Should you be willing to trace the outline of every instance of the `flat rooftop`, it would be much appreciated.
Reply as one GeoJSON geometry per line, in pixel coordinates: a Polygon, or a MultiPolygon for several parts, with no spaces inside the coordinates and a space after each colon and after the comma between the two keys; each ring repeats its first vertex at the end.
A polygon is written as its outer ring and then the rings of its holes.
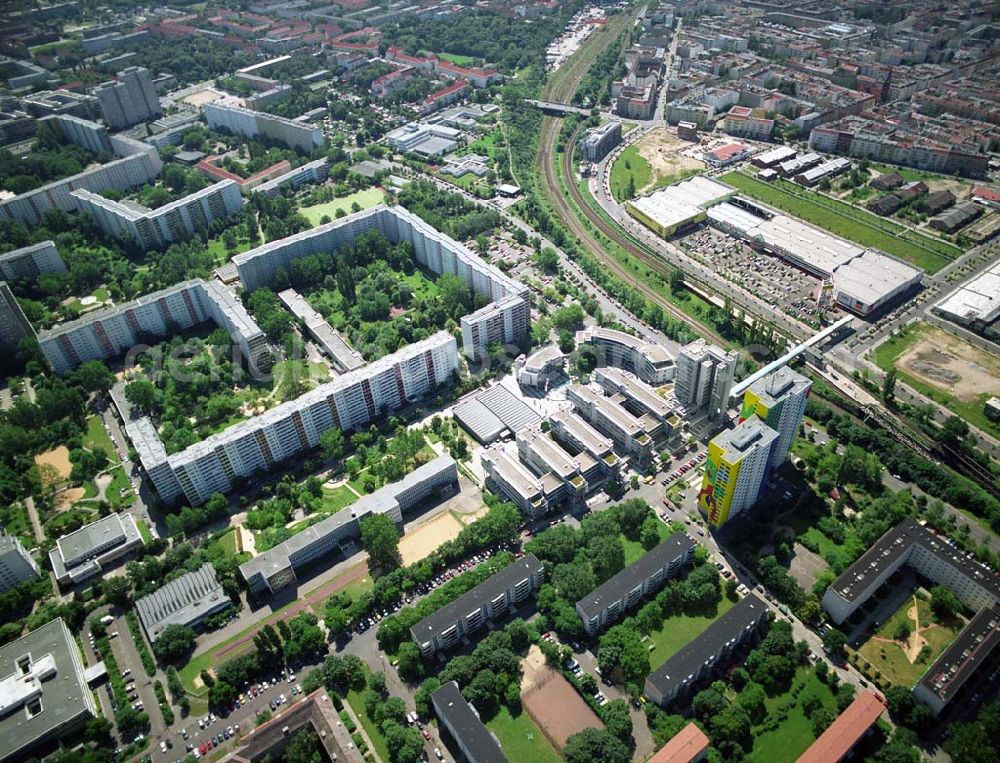
{"type": "Polygon", "coordinates": [[[968,681],[985,667],[994,651],[1000,646],[1000,606],[994,605],[980,610],[921,678],[919,685],[945,702],[951,700],[968,681]]]}
{"type": "Polygon", "coordinates": [[[674,686],[690,679],[697,674],[705,661],[721,653],[728,642],[741,637],[743,633],[756,627],[762,618],[767,616],[767,604],[754,593],[750,593],[709,626],[698,636],[667,660],[663,665],[656,669],[648,676],[647,681],[658,688],[662,694],[666,695],[671,693],[674,686]]]}
{"type": "Polygon", "coordinates": [[[507,763],[508,759],[504,753],[498,741],[480,719],[477,713],[462,695],[455,680],[444,684],[430,696],[436,715],[458,739],[462,747],[476,763],[507,763]]]}
{"type": "Polygon", "coordinates": [[[576,603],[577,610],[582,610],[585,617],[599,616],[608,605],[625,598],[630,591],[647,579],[656,571],[665,566],[678,557],[686,557],[693,552],[694,543],[684,531],[678,531],[642,556],[635,562],[613,576],[576,603]]]}
{"type": "Polygon", "coordinates": [[[523,439],[531,450],[558,476],[563,479],[568,479],[580,470],[577,460],[544,433],[536,429],[529,429],[518,432],[518,438],[523,439]]]}
{"type": "Polygon", "coordinates": [[[562,424],[569,435],[581,443],[584,448],[592,455],[599,457],[613,450],[613,441],[601,434],[589,424],[571,411],[560,411],[550,416],[550,422],[558,422],[562,424]]]}
{"type": "Polygon", "coordinates": [[[541,573],[543,569],[541,562],[532,554],[528,554],[516,560],[453,601],[443,606],[411,627],[411,635],[419,645],[443,634],[457,623],[459,619],[481,607],[486,603],[505,593],[521,581],[541,573]]]}
{"type": "Polygon", "coordinates": [[[136,601],[136,608],[150,641],[154,643],[165,628],[172,624],[189,625],[232,604],[218,579],[212,563],[206,563],[197,570],[183,575],[136,601]]]}
{"type": "Polygon", "coordinates": [[[0,760],[27,759],[28,751],[45,736],[75,722],[82,715],[96,716],[95,699],[86,681],[80,649],[62,618],[57,618],[18,639],[0,647],[0,737],[3,741],[0,760]],[[23,662],[24,657],[30,657],[30,662],[23,662]]]}
{"type": "Polygon", "coordinates": [[[643,382],[634,375],[614,367],[604,367],[595,370],[595,374],[603,375],[617,384],[625,395],[650,413],[664,420],[675,412],[665,398],[656,393],[655,389],[643,382]]]}
{"type": "Polygon", "coordinates": [[[713,439],[713,443],[722,449],[724,457],[730,464],[744,457],[752,449],[756,447],[769,447],[778,437],[778,433],[755,416],[751,416],[733,429],[722,432],[713,439]]]}
{"type": "Polygon", "coordinates": [[[541,479],[537,477],[517,459],[508,454],[500,446],[485,450],[482,456],[494,464],[496,470],[499,474],[523,499],[528,500],[544,492],[541,479]]]}
{"type": "Polygon", "coordinates": [[[1000,317],[1000,257],[986,271],[971,278],[936,305],[937,310],[960,321],[990,323],[1000,317]]]}
{"type": "Polygon", "coordinates": [[[831,584],[830,589],[847,601],[852,603],[865,594],[871,583],[885,569],[894,568],[901,559],[905,562],[914,546],[918,544],[924,549],[991,592],[995,601],[1000,601],[1000,579],[995,571],[974,559],[969,559],[966,555],[926,528],[921,526],[913,518],[907,518],[888,531],[867,551],[831,584]]]}
{"type": "Polygon", "coordinates": [[[623,431],[633,437],[638,437],[645,434],[645,427],[639,419],[633,416],[619,404],[583,385],[572,385],[570,389],[590,404],[623,431]]]}
{"type": "Polygon", "coordinates": [[[75,562],[91,556],[94,550],[107,544],[118,545],[126,542],[128,538],[126,524],[119,514],[113,513],[92,523],[86,525],[58,539],[57,546],[63,561],[71,565],[75,562]]]}

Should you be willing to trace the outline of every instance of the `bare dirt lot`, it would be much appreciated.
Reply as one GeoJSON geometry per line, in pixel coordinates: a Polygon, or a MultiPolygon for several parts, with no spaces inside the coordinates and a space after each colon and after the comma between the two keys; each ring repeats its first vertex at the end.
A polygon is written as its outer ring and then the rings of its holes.
{"type": "Polygon", "coordinates": [[[521,685],[523,706],[552,744],[562,751],[569,737],[587,728],[603,728],[604,724],[565,678],[546,664],[544,656],[537,646],[532,646],[523,662],[524,672],[521,685]]]}
{"type": "Polygon", "coordinates": [[[636,142],[635,147],[637,151],[652,167],[652,177],[649,187],[657,187],[663,184],[661,180],[665,178],[678,178],[686,172],[701,171],[705,165],[701,162],[680,153],[682,149],[690,147],[690,143],[679,139],[664,128],[658,128],[651,131],[636,142]]]}
{"type": "Polygon", "coordinates": [[[200,107],[206,103],[220,99],[224,95],[219,91],[211,88],[208,88],[189,94],[181,100],[196,107],[200,107]]]}
{"type": "Polygon", "coordinates": [[[404,565],[409,565],[425,558],[444,542],[456,538],[463,528],[463,524],[458,521],[450,512],[443,512],[420,526],[415,530],[403,536],[400,540],[398,548],[404,565]]]}
{"type": "Polygon", "coordinates": [[[926,326],[918,340],[900,355],[896,362],[901,369],[932,386],[936,387],[963,401],[973,401],[983,394],[1000,395],[1000,359],[938,329],[926,326]]]}
{"type": "Polygon", "coordinates": [[[35,461],[39,466],[46,464],[55,468],[61,479],[68,479],[71,472],[71,464],[69,458],[69,451],[67,447],[62,445],[47,451],[46,451],[35,456],[35,461]]]}

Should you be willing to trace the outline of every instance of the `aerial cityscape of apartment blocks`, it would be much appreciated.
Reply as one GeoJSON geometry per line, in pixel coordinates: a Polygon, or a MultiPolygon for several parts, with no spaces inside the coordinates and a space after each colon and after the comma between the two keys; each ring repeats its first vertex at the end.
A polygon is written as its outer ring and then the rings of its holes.
{"type": "Polygon", "coordinates": [[[779,439],[778,433],[762,422],[755,415],[736,426],[711,439],[709,445],[702,488],[698,496],[699,508],[707,517],[712,526],[719,527],[733,517],[749,509],[756,503],[768,474],[771,454],[779,439]]]}
{"type": "Polygon", "coordinates": [[[248,477],[318,446],[321,435],[330,428],[355,431],[425,396],[438,386],[449,381],[458,367],[457,343],[450,333],[441,331],[424,340],[410,345],[254,417],[244,420],[177,453],[167,456],[156,438],[133,441],[141,462],[161,498],[169,504],[182,496],[192,505],[201,504],[215,492],[226,493],[233,490],[234,480],[248,477]]]}
{"type": "Polygon", "coordinates": [[[59,324],[39,334],[39,346],[55,372],[62,375],[86,360],[116,358],[150,337],[169,337],[180,331],[210,320],[228,331],[241,348],[245,357],[259,364],[265,360],[266,337],[237,299],[218,282],[195,279],[138,298],[132,301],[94,311],[75,320],[59,324]]]}
{"type": "Polygon", "coordinates": [[[40,273],[49,273],[66,272],[66,267],[53,241],[48,240],[42,242],[0,254],[0,278],[10,280],[22,279],[33,281],[40,273]]]}
{"type": "Polygon", "coordinates": [[[740,415],[741,420],[754,415],[778,433],[778,439],[771,451],[769,469],[776,467],[785,461],[803,418],[812,381],[786,366],[782,367],[754,382],[746,389],[740,415]]]}
{"type": "Polygon", "coordinates": [[[213,221],[227,218],[242,208],[243,198],[239,185],[232,180],[224,180],[153,210],[132,202],[125,203],[111,200],[86,190],[75,191],[72,195],[77,199],[77,209],[92,218],[97,228],[112,237],[135,242],[145,249],[162,249],[174,242],[188,239],[200,230],[207,230],[213,221]]]}
{"type": "Polygon", "coordinates": [[[102,114],[108,125],[116,130],[125,128],[160,117],[162,113],[155,86],[148,70],[144,68],[132,66],[124,69],[118,73],[116,80],[102,83],[93,90],[93,94],[97,97],[102,114]]]}
{"type": "Polygon", "coordinates": [[[418,263],[437,274],[449,273],[459,276],[476,293],[498,304],[497,313],[489,306],[462,318],[463,351],[467,357],[476,358],[483,356],[488,342],[515,343],[528,332],[530,315],[526,287],[494,266],[483,261],[465,246],[435,229],[416,215],[401,207],[378,206],[261,246],[232,258],[246,289],[250,290],[270,283],[279,269],[287,270],[291,262],[302,257],[335,251],[370,230],[378,230],[392,243],[409,242],[418,263]]]}
{"type": "Polygon", "coordinates": [[[578,414],[600,432],[613,440],[618,449],[624,452],[639,464],[647,464],[651,461],[654,451],[654,440],[647,429],[657,426],[652,422],[642,420],[634,416],[617,402],[584,385],[574,384],[567,389],[567,398],[573,405],[578,414]]]}
{"type": "Polygon", "coordinates": [[[202,110],[211,129],[223,129],[233,134],[248,138],[265,137],[306,153],[323,146],[324,140],[322,128],[314,125],[244,108],[210,102],[203,105],[202,110]]]}

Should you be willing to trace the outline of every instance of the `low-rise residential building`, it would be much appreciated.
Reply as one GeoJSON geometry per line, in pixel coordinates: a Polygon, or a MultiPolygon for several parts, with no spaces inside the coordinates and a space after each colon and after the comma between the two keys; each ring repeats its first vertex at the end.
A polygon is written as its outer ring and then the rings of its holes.
{"type": "Polygon", "coordinates": [[[992,605],[981,609],[924,674],[913,689],[915,697],[929,706],[936,716],[940,714],[946,706],[964,693],[963,689],[977,678],[989,673],[996,664],[1000,651],[1000,606],[992,605]]]}
{"type": "Polygon", "coordinates": [[[883,585],[894,572],[904,565],[908,565],[925,577],[952,590],[959,599],[974,611],[1000,603],[1000,580],[994,571],[960,551],[913,519],[907,518],[888,531],[829,586],[822,600],[822,606],[835,624],[843,623],[883,585]]]}
{"type": "Polygon", "coordinates": [[[504,753],[497,739],[481,720],[475,708],[465,700],[460,691],[457,682],[449,681],[438,688],[430,697],[436,716],[442,728],[446,730],[466,761],[473,763],[507,763],[508,759],[504,753]]]}
{"type": "Polygon", "coordinates": [[[144,541],[132,514],[117,514],[113,513],[59,538],[49,554],[51,567],[60,585],[79,583],[99,573],[105,565],[120,558],[144,545],[144,541]]]}
{"type": "Polygon", "coordinates": [[[675,357],[660,343],[647,341],[621,331],[594,326],[590,326],[576,334],[577,346],[584,345],[596,351],[597,366],[607,365],[617,367],[634,373],[642,380],[650,384],[659,386],[673,379],[675,374],[675,357]]]}
{"type": "Polygon", "coordinates": [[[657,593],[669,579],[676,577],[693,559],[695,544],[685,532],[678,531],[649,551],[638,560],[616,574],[574,605],[588,635],[593,637],[605,628],[623,617],[626,612],[657,593]]]}
{"type": "Polygon", "coordinates": [[[136,601],[135,606],[146,634],[151,644],[155,644],[165,628],[171,625],[181,625],[194,628],[208,617],[231,606],[232,602],[224,591],[212,564],[207,562],[197,570],[184,574],[136,601]]]}
{"type": "Polygon", "coordinates": [[[4,593],[22,583],[41,579],[38,566],[33,558],[16,536],[0,534],[0,593],[4,593]]]}
{"type": "Polygon", "coordinates": [[[586,478],[588,474],[592,476],[601,474],[598,464],[589,454],[583,453],[574,456],[564,450],[560,445],[537,428],[527,428],[517,432],[516,439],[520,459],[544,479],[548,474],[556,477],[561,484],[561,489],[552,494],[549,500],[551,504],[563,504],[572,509],[581,507],[587,495],[597,487],[586,478]]]}
{"type": "Polygon", "coordinates": [[[294,289],[287,289],[277,295],[286,308],[303,324],[309,335],[330,358],[339,373],[345,373],[364,366],[365,361],[361,354],[349,346],[344,338],[294,289]]]}
{"type": "Polygon", "coordinates": [[[554,475],[548,474],[538,478],[517,459],[506,453],[502,446],[495,446],[483,450],[481,461],[487,480],[487,485],[493,488],[501,495],[515,503],[526,517],[534,519],[547,513],[556,496],[562,492],[563,486],[554,475]]]}
{"type": "Polygon", "coordinates": [[[504,616],[539,589],[544,579],[544,569],[540,561],[532,554],[527,554],[499,571],[455,600],[443,606],[414,625],[410,632],[425,658],[432,657],[439,652],[449,649],[465,637],[484,627],[490,622],[504,616]]]}
{"type": "Polygon", "coordinates": [[[549,418],[550,430],[555,439],[571,452],[587,453],[596,461],[606,477],[617,476],[620,470],[621,460],[613,451],[614,443],[610,438],[604,436],[585,421],[571,411],[559,411],[549,418]]]}
{"type": "Polygon", "coordinates": [[[694,722],[690,722],[649,759],[646,763],[698,763],[705,759],[710,743],[709,739],[694,722]]]}
{"type": "Polygon", "coordinates": [[[849,758],[854,747],[867,736],[886,709],[884,702],[878,695],[870,691],[860,693],[853,701],[798,759],[796,763],[838,763],[849,758]]]}
{"type": "Polygon", "coordinates": [[[568,388],[567,397],[578,413],[598,430],[612,439],[619,451],[626,454],[641,466],[650,463],[654,453],[654,440],[647,430],[649,424],[632,415],[619,404],[586,386],[575,384],[568,388]]]}
{"type": "Polygon", "coordinates": [[[434,496],[453,489],[457,482],[457,465],[449,455],[442,455],[414,470],[403,479],[362,497],[346,508],[297,533],[289,539],[240,565],[239,570],[251,592],[259,596],[268,595],[295,582],[298,574],[320,561],[338,553],[348,554],[356,550],[360,535],[360,522],[371,514],[385,514],[402,530],[404,515],[416,506],[434,496]]]}
{"type": "Polygon", "coordinates": [[[646,696],[662,708],[666,708],[675,699],[688,695],[694,687],[708,678],[716,666],[732,657],[737,650],[755,637],[759,628],[769,617],[769,610],[765,602],[754,593],[750,593],[714,622],[696,638],[680,650],[647,677],[644,690],[646,696]]]}
{"type": "Polygon", "coordinates": [[[27,760],[46,753],[63,738],[82,730],[90,720],[99,716],[94,694],[88,684],[81,652],[76,640],[62,618],[57,618],[0,648],[0,740],[0,763],[27,760]]]}

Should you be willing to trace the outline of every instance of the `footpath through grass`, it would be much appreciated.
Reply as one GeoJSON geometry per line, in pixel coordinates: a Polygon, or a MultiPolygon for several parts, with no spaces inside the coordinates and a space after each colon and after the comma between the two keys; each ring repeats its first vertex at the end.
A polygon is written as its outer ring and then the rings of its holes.
{"type": "Polygon", "coordinates": [[[848,204],[825,197],[782,180],[766,183],[740,171],[732,171],[719,178],[745,194],[834,234],[842,236],[863,246],[874,247],[919,266],[929,273],[935,273],[961,254],[961,250],[950,244],[915,232],[848,204]]]}
{"type": "Polygon", "coordinates": [[[346,698],[372,743],[376,753],[383,762],[392,760],[385,738],[377,724],[366,712],[365,705],[362,692],[350,690],[346,698]]]}
{"type": "Polygon", "coordinates": [[[561,763],[561,758],[555,749],[524,709],[515,718],[506,706],[501,705],[499,712],[485,724],[496,735],[507,758],[512,761],[531,761],[531,763],[561,763]]]}

